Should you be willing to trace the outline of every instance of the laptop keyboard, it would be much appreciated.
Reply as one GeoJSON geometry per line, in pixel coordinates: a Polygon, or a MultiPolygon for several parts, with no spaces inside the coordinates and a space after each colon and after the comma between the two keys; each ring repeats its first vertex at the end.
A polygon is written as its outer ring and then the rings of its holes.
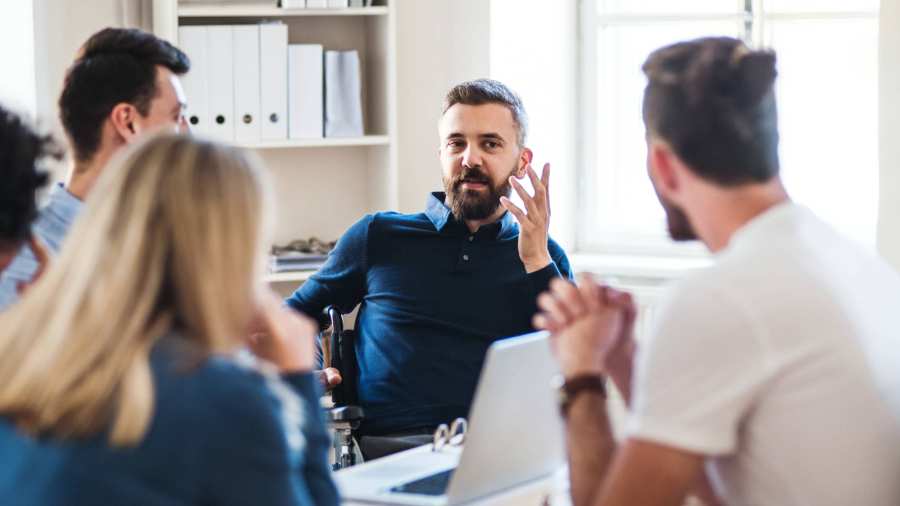
{"type": "Polygon", "coordinates": [[[439,496],[445,493],[455,469],[451,469],[446,471],[441,472],[410,482],[393,487],[389,490],[392,492],[410,494],[416,494],[434,496],[439,496]]]}

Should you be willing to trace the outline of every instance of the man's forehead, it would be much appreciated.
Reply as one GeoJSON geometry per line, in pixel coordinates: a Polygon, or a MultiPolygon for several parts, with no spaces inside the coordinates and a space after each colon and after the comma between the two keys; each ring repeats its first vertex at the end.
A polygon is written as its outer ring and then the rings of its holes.
{"type": "Polygon", "coordinates": [[[439,132],[443,137],[457,133],[465,135],[475,135],[498,134],[509,136],[515,135],[515,122],[511,111],[505,106],[501,104],[490,103],[478,105],[455,104],[444,113],[439,123],[439,132]]]}
{"type": "Polygon", "coordinates": [[[187,104],[187,98],[180,80],[177,76],[173,74],[170,79],[170,80],[178,102],[183,105],[187,104]]]}
{"type": "Polygon", "coordinates": [[[187,104],[187,99],[179,77],[167,68],[163,66],[158,65],[156,78],[157,88],[157,97],[170,97],[182,104],[187,104]]]}

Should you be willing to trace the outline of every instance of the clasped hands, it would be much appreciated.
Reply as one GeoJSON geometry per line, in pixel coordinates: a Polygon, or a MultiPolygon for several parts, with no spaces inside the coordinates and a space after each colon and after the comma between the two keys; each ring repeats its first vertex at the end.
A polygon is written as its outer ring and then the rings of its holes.
{"type": "Polygon", "coordinates": [[[536,328],[548,330],[552,334],[551,343],[565,377],[570,378],[581,375],[608,375],[627,383],[630,379],[621,375],[630,375],[631,364],[635,349],[634,328],[637,311],[631,294],[597,283],[591,275],[581,275],[577,284],[558,278],[552,281],[548,291],[541,294],[538,298],[539,313],[535,315],[533,323],[536,328]]]}

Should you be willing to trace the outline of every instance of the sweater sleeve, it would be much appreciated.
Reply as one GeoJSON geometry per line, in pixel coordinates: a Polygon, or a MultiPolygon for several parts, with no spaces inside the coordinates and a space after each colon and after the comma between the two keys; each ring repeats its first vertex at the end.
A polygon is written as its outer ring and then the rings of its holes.
{"type": "Polygon", "coordinates": [[[337,491],[332,478],[332,472],[328,462],[328,456],[331,446],[331,440],[325,425],[324,414],[319,403],[321,395],[319,384],[314,375],[309,373],[283,375],[282,377],[295,391],[304,402],[306,415],[303,430],[307,443],[306,464],[303,469],[303,477],[315,505],[330,505],[339,503],[337,491]]]}
{"type": "Polygon", "coordinates": [[[291,375],[283,378],[248,372],[241,382],[232,381],[212,387],[205,392],[215,405],[205,429],[201,466],[205,475],[202,502],[224,506],[263,504],[275,506],[330,506],[339,504],[336,488],[330,477],[327,455],[330,442],[324,426],[314,377],[311,373],[291,375]]]}
{"type": "Polygon", "coordinates": [[[562,275],[555,261],[551,261],[551,263],[539,270],[528,274],[528,279],[530,280],[533,292],[536,295],[548,290],[551,280],[562,275]]]}
{"type": "Polygon", "coordinates": [[[350,227],[341,238],[323,266],[308,280],[301,285],[285,302],[290,307],[324,324],[323,310],[330,305],[338,307],[342,313],[347,313],[360,303],[364,295],[367,266],[369,231],[374,216],[368,215],[350,227]]]}
{"type": "Polygon", "coordinates": [[[574,276],[568,259],[564,251],[556,242],[551,239],[548,243],[548,249],[551,255],[551,262],[542,269],[528,274],[534,294],[537,295],[547,290],[551,281],[558,276],[569,280],[573,280],[574,276]]]}

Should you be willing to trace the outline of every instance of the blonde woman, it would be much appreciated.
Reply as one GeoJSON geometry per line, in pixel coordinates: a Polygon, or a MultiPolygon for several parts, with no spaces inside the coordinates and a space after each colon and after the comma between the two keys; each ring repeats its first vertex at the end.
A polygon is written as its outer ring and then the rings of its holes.
{"type": "Polygon", "coordinates": [[[318,385],[312,374],[314,324],[282,308],[279,299],[261,288],[262,256],[268,228],[267,187],[257,163],[240,150],[178,136],[160,136],[128,152],[104,173],[59,257],[19,304],[0,316],[0,496],[4,505],[176,505],[193,504],[326,505],[338,503],[326,458],[329,441],[318,405],[318,385]],[[266,327],[268,337],[249,344],[242,337],[254,319],[266,327]]]}

